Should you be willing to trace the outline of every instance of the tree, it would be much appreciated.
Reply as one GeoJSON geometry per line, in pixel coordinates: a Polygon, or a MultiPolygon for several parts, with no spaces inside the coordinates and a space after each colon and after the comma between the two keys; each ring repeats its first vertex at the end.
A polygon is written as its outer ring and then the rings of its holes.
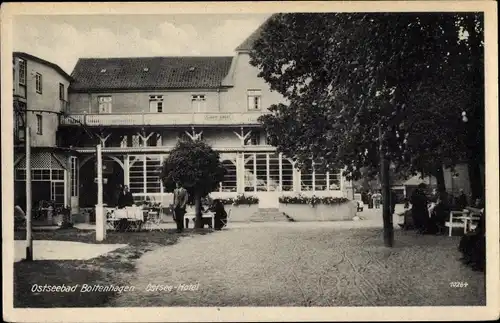
{"type": "Polygon", "coordinates": [[[180,140],[165,160],[162,167],[162,171],[160,176],[167,192],[173,192],[177,182],[181,184],[193,198],[195,203],[196,217],[195,228],[202,228],[201,205],[201,199],[218,188],[219,183],[223,181],[225,173],[225,169],[220,161],[219,153],[215,151],[208,145],[204,142],[200,140],[180,140]]]}
{"type": "MultiPolygon", "coordinates": [[[[479,72],[471,68],[465,68],[471,61],[471,48],[478,47],[477,43],[464,38],[464,22],[471,16],[478,27],[483,20],[474,13],[432,13],[417,14],[371,13],[329,14],[278,14],[270,18],[251,51],[251,64],[260,69],[259,76],[264,78],[272,89],[282,94],[289,103],[270,106],[271,114],[261,117],[261,122],[269,135],[269,141],[280,151],[296,160],[299,166],[313,159],[321,159],[326,166],[345,167],[344,175],[352,179],[359,179],[362,168],[368,169],[371,176],[379,174],[386,189],[390,180],[388,176],[390,164],[394,164],[396,172],[403,171],[409,174],[424,172],[436,175],[443,190],[442,164],[452,167],[468,152],[460,114],[481,91],[462,86],[467,79],[480,79],[479,72]]],[[[388,206],[384,205],[384,226],[388,227],[388,206]]]]}

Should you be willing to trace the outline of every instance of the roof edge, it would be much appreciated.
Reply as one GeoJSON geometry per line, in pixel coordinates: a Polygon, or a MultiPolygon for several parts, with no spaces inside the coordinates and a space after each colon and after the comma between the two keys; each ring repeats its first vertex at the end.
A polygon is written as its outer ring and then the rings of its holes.
{"type": "Polygon", "coordinates": [[[39,57],[23,52],[22,52],[17,51],[13,52],[13,57],[18,57],[27,59],[32,60],[52,68],[55,70],[69,81],[73,81],[74,79],[58,65],[49,61],[43,59],[39,57]]]}
{"type": "Polygon", "coordinates": [[[131,92],[142,91],[146,92],[157,91],[167,91],[190,90],[208,90],[215,91],[218,89],[222,89],[228,86],[222,84],[221,85],[210,87],[146,87],[134,88],[130,87],[104,88],[74,88],[70,85],[69,90],[68,88],[69,93],[107,93],[119,91],[124,92],[131,92]]]}

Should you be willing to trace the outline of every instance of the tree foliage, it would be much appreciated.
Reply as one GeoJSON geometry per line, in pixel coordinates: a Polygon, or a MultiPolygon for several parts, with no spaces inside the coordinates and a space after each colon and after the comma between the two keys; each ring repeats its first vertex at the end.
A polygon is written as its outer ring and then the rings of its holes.
{"type": "Polygon", "coordinates": [[[180,140],[165,160],[163,164],[161,176],[166,191],[171,193],[175,189],[176,183],[180,183],[192,195],[199,194],[203,197],[207,195],[218,188],[221,181],[223,181],[225,170],[220,161],[219,153],[215,151],[207,144],[202,141],[180,140]]]}
{"type": "MultiPolygon", "coordinates": [[[[260,69],[259,76],[264,78],[272,89],[282,94],[288,103],[273,105],[268,109],[272,112],[260,119],[268,134],[270,143],[302,165],[307,164],[312,158],[332,167],[341,168],[345,166],[347,176],[356,179],[360,177],[362,168],[369,169],[372,176],[379,172],[379,141],[381,133],[385,156],[401,171],[411,174],[418,172],[432,173],[436,165],[452,166],[461,161],[472,144],[466,141],[471,137],[463,123],[461,113],[465,110],[476,129],[485,129],[480,117],[483,110],[482,41],[483,22],[482,15],[474,13],[357,13],[295,14],[272,15],[251,53],[251,64],[260,69]]],[[[480,144],[481,135],[474,134],[474,143],[480,144]]]]}
{"type": "Polygon", "coordinates": [[[198,140],[194,141],[190,140],[180,140],[165,160],[162,167],[161,178],[167,192],[173,192],[176,187],[176,183],[180,183],[187,191],[196,204],[197,222],[197,227],[201,222],[200,203],[201,199],[219,187],[219,183],[224,180],[225,169],[220,161],[219,153],[213,150],[209,145],[202,141],[198,140]]]}

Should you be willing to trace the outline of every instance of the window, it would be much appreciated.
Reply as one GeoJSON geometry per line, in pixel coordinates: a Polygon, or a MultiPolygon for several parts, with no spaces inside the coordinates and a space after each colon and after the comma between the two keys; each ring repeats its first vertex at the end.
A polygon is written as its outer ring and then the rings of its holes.
{"type": "Polygon", "coordinates": [[[43,130],[42,115],[38,114],[36,115],[37,121],[37,134],[41,135],[42,133],[43,135],[43,130]]]}
{"type": "Polygon", "coordinates": [[[64,180],[64,170],[54,169],[51,170],[52,174],[51,179],[54,180],[64,180]]]}
{"type": "Polygon", "coordinates": [[[21,59],[19,61],[19,84],[24,85],[26,85],[26,61],[21,59]]]}
{"type": "Polygon", "coordinates": [[[42,92],[42,75],[40,73],[36,73],[36,92],[41,94],[42,92]]]}
{"type": "Polygon", "coordinates": [[[65,100],[65,95],[64,84],[60,83],[59,84],[59,99],[61,100],[65,100]]]}
{"type": "Polygon", "coordinates": [[[99,112],[100,113],[111,113],[112,111],[112,97],[110,96],[100,96],[99,98],[98,96],[99,112]]]}
{"type": "Polygon", "coordinates": [[[199,112],[205,112],[206,106],[206,101],[205,96],[204,94],[200,94],[198,95],[192,95],[192,100],[191,98],[193,112],[194,111],[199,112]]]}
{"type": "Polygon", "coordinates": [[[163,112],[163,96],[159,95],[150,95],[150,101],[149,99],[150,105],[150,112],[161,113],[163,112]]]}
{"type": "Polygon", "coordinates": [[[250,145],[255,146],[260,145],[260,136],[261,138],[260,132],[256,131],[252,131],[249,137],[246,139],[245,144],[246,145],[250,145]]]}
{"type": "Polygon", "coordinates": [[[248,110],[260,110],[261,108],[261,90],[249,90],[247,91],[248,103],[248,110]]]}

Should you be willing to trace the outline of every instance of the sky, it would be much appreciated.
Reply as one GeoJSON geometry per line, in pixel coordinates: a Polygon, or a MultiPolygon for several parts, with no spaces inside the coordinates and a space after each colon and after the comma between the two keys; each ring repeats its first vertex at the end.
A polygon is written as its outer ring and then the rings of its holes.
{"type": "Polygon", "coordinates": [[[232,56],[236,47],[242,42],[270,16],[261,14],[229,15],[202,14],[176,15],[68,15],[49,16],[33,15],[16,16],[13,22],[13,50],[28,53],[57,64],[70,75],[79,57],[129,57],[152,56],[232,56]]]}

